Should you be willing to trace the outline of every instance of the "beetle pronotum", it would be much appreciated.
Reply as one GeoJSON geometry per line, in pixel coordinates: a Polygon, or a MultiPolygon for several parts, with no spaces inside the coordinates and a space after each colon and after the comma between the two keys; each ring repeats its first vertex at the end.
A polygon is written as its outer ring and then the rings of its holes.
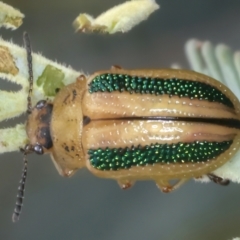
{"type": "Polygon", "coordinates": [[[136,70],[126,70],[115,66],[110,70],[96,72],[88,78],[82,75],[74,83],[64,87],[57,94],[53,102],[42,100],[37,103],[35,107],[31,107],[31,96],[33,81],[30,43],[26,34],[25,39],[28,55],[30,87],[28,99],[28,118],[26,128],[29,142],[22,151],[24,152],[25,166],[22,180],[12,221],[18,220],[21,211],[26,173],[26,155],[32,151],[38,154],[49,153],[60,175],[65,176],[71,176],[80,168],[86,167],[95,175],[105,178],[115,179],[123,189],[129,188],[137,180],[153,180],[163,192],[169,192],[177,187],[190,178],[199,178],[204,175],[208,175],[210,179],[222,185],[228,184],[228,180],[221,179],[211,173],[230,159],[239,148],[240,134],[240,103],[231,91],[221,83],[205,75],[191,71],[167,69],[157,70],[146,69],[136,70]],[[171,184],[169,180],[178,180],[176,184],[171,184]]]}

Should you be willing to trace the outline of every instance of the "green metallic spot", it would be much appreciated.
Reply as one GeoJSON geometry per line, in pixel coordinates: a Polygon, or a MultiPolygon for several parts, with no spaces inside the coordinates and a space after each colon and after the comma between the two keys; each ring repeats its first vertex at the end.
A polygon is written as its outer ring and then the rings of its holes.
{"type": "Polygon", "coordinates": [[[58,90],[64,87],[63,81],[65,76],[63,72],[60,70],[50,65],[47,65],[42,74],[37,80],[37,86],[42,86],[43,88],[44,94],[47,96],[55,96],[58,90]]]}
{"type": "Polygon", "coordinates": [[[218,102],[232,108],[234,107],[233,104],[229,98],[215,87],[205,83],[196,81],[186,80],[174,78],[170,79],[153,78],[136,76],[117,74],[109,74],[107,73],[96,76],[89,84],[89,93],[100,92],[108,92],[117,91],[121,92],[126,91],[130,93],[152,94],[159,95],[167,94],[169,97],[174,96],[182,97],[186,97],[190,99],[196,99],[203,100],[211,102],[218,102]]]}
{"type": "Polygon", "coordinates": [[[151,165],[159,163],[159,164],[192,163],[206,162],[217,157],[221,154],[225,152],[231,145],[234,141],[230,141],[216,142],[198,141],[190,143],[161,144],[158,143],[145,146],[135,146],[123,148],[119,148],[91,149],[88,150],[88,153],[91,165],[95,168],[104,171],[108,171],[110,170],[115,171],[123,169],[128,169],[134,166],[144,166],[151,165]]]}

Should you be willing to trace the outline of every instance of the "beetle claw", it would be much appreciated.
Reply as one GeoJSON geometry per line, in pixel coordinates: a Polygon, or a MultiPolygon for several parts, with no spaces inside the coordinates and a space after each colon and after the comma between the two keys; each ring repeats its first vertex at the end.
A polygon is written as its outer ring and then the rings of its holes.
{"type": "Polygon", "coordinates": [[[188,180],[186,179],[180,179],[180,180],[175,183],[176,184],[171,184],[169,181],[165,180],[156,180],[156,184],[157,186],[162,192],[167,193],[168,193],[178,188],[184,183],[188,180]]]}
{"type": "Polygon", "coordinates": [[[118,65],[112,65],[111,68],[111,70],[115,70],[122,69],[122,67],[118,65]]]}
{"type": "Polygon", "coordinates": [[[162,192],[167,193],[171,192],[173,189],[173,187],[168,181],[164,180],[157,180],[156,183],[157,186],[162,192]]]}
{"type": "Polygon", "coordinates": [[[85,81],[86,80],[86,76],[82,74],[78,77],[77,76],[77,81],[85,81]]]}
{"type": "Polygon", "coordinates": [[[119,180],[117,181],[121,189],[125,190],[131,188],[133,185],[135,183],[127,180],[119,180]]]}

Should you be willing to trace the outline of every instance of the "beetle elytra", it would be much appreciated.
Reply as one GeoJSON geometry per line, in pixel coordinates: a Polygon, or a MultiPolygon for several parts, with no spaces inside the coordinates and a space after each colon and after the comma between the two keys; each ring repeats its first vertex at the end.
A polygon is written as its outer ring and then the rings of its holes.
{"type": "MultiPolygon", "coordinates": [[[[59,173],[64,176],[71,176],[80,168],[87,167],[93,174],[97,176],[116,180],[123,189],[130,187],[136,180],[153,180],[163,192],[169,192],[177,187],[190,178],[199,178],[204,175],[208,175],[210,179],[222,185],[226,185],[228,181],[212,174],[213,171],[225,163],[236,153],[239,148],[240,134],[240,102],[231,91],[221,83],[205,75],[191,71],[183,70],[166,69],[156,70],[152,69],[128,70],[117,67],[104,71],[99,71],[87,78],[82,75],[74,83],[64,87],[58,92],[53,102],[45,100],[38,102],[35,107],[31,106],[32,78],[30,46],[28,50],[30,73],[30,89],[28,99],[28,110],[29,114],[26,129],[30,141],[23,150],[26,159],[26,154],[33,152],[40,154],[49,153],[59,173]],[[171,184],[169,180],[178,180],[177,184],[171,184]]],[[[13,219],[18,220],[21,209],[15,209],[13,219]]],[[[22,202],[22,194],[17,201],[22,202]]]]}

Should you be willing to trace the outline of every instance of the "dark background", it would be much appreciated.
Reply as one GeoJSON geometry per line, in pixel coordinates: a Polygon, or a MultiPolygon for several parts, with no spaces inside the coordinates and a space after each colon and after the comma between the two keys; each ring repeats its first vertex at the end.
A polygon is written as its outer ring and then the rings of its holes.
{"type": "MultiPolygon", "coordinates": [[[[20,221],[14,224],[10,221],[15,202],[17,188],[22,168],[22,156],[18,153],[1,154],[0,169],[0,239],[36,240],[45,239],[80,239],[93,240],[97,239],[112,240],[153,240],[162,239],[166,240],[205,239],[229,239],[235,236],[240,236],[240,186],[236,184],[231,184],[227,187],[221,187],[212,183],[206,184],[195,183],[190,181],[178,190],[170,194],[164,194],[160,192],[153,182],[139,182],[131,189],[126,191],[120,190],[116,182],[97,178],[85,170],[78,171],[72,178],[68,179],[59,176],[52,163],[49,156],[39,157],[35,155],[29,156],[29,167],[25,202],[20,221]]],[[[209,40],[216,44],[220,42],[228,44],[235,50],[240,49],[240,1],[234,0],[180,0],[176,1],[166,0],[157,0],[162,8],[150,16],[149,20],[142,23],[127,34],[106,35],[88,34],[75,34],[71,23],[80,12],[86,12],[95,16],[107,9],[122,2],[118,0],[70,0],[66,1],[40,0],[8,0],[7,3],[21,10],[25,15],[24,24],[16,31],[1,29],[1,34],[3,38],[8,40],[12,39],[15,43],[22,45],[22,31],[29,31],[34,51],[40,52],[49,59],[56,60],[70,65],[75,69],[90,73],[98,70],[109,69],[111,65],[117,64],[125,68],[160,68],[167,67],[176,62],[188,69],[183,48],[185,41],[192,37],[204,40],[209,40]]],[[[0,81],[0,89],[12,87],[4,82],[0,81]]],[[[14,125],[13,120],[7,123],[14,125]]],[[[7,124],[1,123],[0,127],[7,124]]]]}

